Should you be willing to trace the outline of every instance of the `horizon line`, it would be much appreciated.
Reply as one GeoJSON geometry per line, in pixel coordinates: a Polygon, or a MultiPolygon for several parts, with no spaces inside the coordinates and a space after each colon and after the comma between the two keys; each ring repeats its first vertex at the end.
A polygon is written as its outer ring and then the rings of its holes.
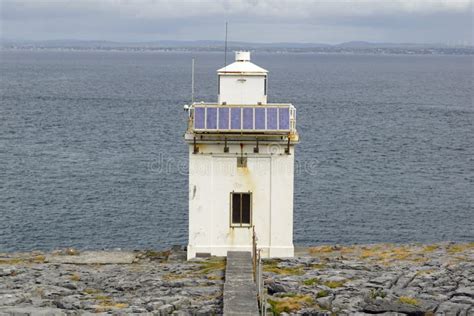
{"type": "MultiPolygon", "coordinates": [[[[474,43],[463,43],[455,42],[457,43],[441,42],[399,42],[381,41],[353,40],[335,43],[317,42],[301,42],[281,41],[269,42],[232,40],[227,43],[242,44],[250,44],[269,45],[282,44],[305,45],[315,45],[338,46],[345,44],[359,44],[382,45],[421,45],[425,46],[432,45],[456,47],[456,46],[473,47],[474,43]]],[[[100,39],[88,39],[66,38],[44,39],[34,39],[4,38],[0,37],[0,42],[14,42],[18,43],[27,42],[35,43],[46,42],[59,42],[64,41],[87,42],[100,42],[126,44],[132,44],[155,43],[164,42],[187,43],[211,42],[220,43],[224,43],[224,40],[205,39],[189,40],[178,40],[166,39],[144,40],[139,41],[131,40],[122,40],[100,39]]]]}

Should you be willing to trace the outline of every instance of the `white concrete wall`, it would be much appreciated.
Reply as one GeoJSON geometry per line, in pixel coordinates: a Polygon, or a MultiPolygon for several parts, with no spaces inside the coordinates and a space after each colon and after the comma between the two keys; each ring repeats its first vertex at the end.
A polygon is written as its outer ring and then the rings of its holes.
{"type": "Polygon", "coordinates": [[[266,104],[267,102],[267,97],[265,94],[265,76],[246,75],[220,75],[220,87],[218,99],[219,105],[226,101],[226,104],[259,104],[257,103],[266,104]]]}
{"type": "Polygon", "coordinates": [[[294,154],[288,155],[284,154],[284,144],[279,148],[273,146],[260,145],[260,153],[254,155],[253,150],[254,144],[244,145],[244,153],[247,153],[247,168],[237,168],[237,158],[240,154],[240,144],[229,144],[229,153],[223,153],[223,144],[203,145],[199,144],[200,153],[193,155],[193,145],[189,146],[190,161],[189,188],[189,233],[188,258],[193,258],[197,252],[211,253],[212,255],[225,256],[228,250],[244,250],[251,251],[252,241],[252,229],[245,227],[230,227],[230,195],[231,191],[240,192],[252,191],[252,223],[255,227],[258,240],[258,247],[264,249],[263,256],[293,257],[293,194],[294,154]]]}

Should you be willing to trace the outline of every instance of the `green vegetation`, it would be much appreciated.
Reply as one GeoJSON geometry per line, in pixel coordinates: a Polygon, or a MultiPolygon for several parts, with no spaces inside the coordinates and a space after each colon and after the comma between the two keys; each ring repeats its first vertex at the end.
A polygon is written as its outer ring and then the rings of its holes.
{"type": "Polygon", "coordinates": [[[370,292],[370,297],[375,300],[377,297],[384,298],[385,298],[387,294],[382,289],[378,288],[376,289],[371,289],[370,292]]]}
{"type": "Polygon", "coordinates": [[[440,248],[439,247],[438,245],[428,245],[423,248],[423,252],[427,253],[428,252],[432,252],[440,248]]]}
{"type": "Polygon", "coordinates": [[[166,261],[168,258],[170,254],[170,251],[164,251],[146,250],[144,254],[145,257],[151,260],[155,260],[166,261]]]}
{"type": "Polygon", "coordinates": [[[472,248],[474,248],[474,242],[470,242],[472,243],[457,244],[451,245],[447,248],[447,252],[450,254],[457,254],[463,252],[472,248]]]}
{"type": "Polygon", "coordinates": [[[418,299],[417,301],[415,298],[413,298],[405,296],[401,296],[399,299],[400,302],[405,304],[412,305],[419,305],[418,299]]]}
{"type": "Polygon", "coordinates": [[[95,289],[91,288],[88,288],[84,289],[83,293],[91,295],[92,294],[96,294],[100,293],[100,290],[95,289]]]}
{"type": "Polygon", "coordinates": [[[200,262],[199,263],[201,266],[199,272],[203,274],[208,274],[215,271],[220,270],[224,270],[226,265],[226,260],[223,258],[210,258],[210,259],[206,261],[200,262]]]}
{"type": "Polygon", "coordinates": [[[308,286],[319,285],[323,285],[328,287],[332,289],[336,288],[343,287],[347,280],[335,281],[322,281],[318,278],[311,278],[306,280],[305,281],[304,279],[303,284],[308,286]]]}
{"type": "Polygon", "coordinates": [[[70,276],[70,280],[73,281],[80,281],[81,278],[79,274],[78,273],[74,273],[70,276]]]}
{"type": "Polygon", "coordinates": [[[318,298],[326,297],[329,296],[330,293],[329,292],[325,290],[322,290],[318,292],[316,296],[318,298]]]}
{"type": "Polygon", "coordinates": [[[304,280],[303,283],[305,285],[312,286],[318,284],[320,284],[320,280],[317,278],[312,278],[310,279],[304,280]]]}
{"type": "Polygon", "coordinates": [[[0,258],[0,265],[14,265],[32,263],[37,263],[37,264],[45,262],[46,258],[44,255],[34,255],[36,256],[28,257],[22,257],[4,258],[0,258]]]}
{"type": "Polygon", "coordinates": [[[270,304],[273,315],[279,315],[283,312],[289,313],[300,310],[304,306],[309,306],[314,304],[314,300],[308,295],[296,295],[289,297],[285,297],[281,299],[274,299],[276,300],[269,299],[268,302],[270,304]]]}
{"type": "Polygon", "coordinates": [[[324,285],[332,289],[336,288],[343,287],[346,282],[348,282],[345,280],[341,280],[343,281],[326,281],[322,283],[324,285]]]}
{"type": "Polygon", "coordinates": [[[21,263],[25,263],[25,260],[21,258],[3,258],[1,259],[0,260],[0,264],[11,265],[16,265],[21,263]]]}
{"type": "Polygon", "coordinates": [[[329,246],[325,245],[327,246],[321,246],[313,247],[309,248],[309,253],[312,254],[329,253],[333,252],[333,251],[337,250],[336,247],[332,246],[329,246]]]}
{"type": "Polygon", "coordinates": [[[264,267],[263,271],[267,272],[271,272],[276,274],[287,275],[303,275],[304,273],[303,268],[302,266],[288,267],[280,267],[278,266],[279,262],[275,261],[269,261],[271,262],[264,263],[264,267]]]}
{"type": "Polygon", "coordinates": [[[325,269],[327,267],[326,264],[322,263],[315,263],[317,264],[313,264],[312,263],[311,268],[321,270],[321,269],[325,269]]]}
{"type": "Polygon", "coordinates": [[[298,295],[297,293],[291,292],[285,292],[287,293],[282,293],[281,292],[280,297],[297,297],[298,295]]]}

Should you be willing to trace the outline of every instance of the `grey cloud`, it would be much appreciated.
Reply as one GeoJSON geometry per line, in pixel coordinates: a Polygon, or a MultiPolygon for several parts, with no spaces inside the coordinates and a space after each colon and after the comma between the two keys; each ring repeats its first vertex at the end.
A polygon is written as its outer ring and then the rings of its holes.
{"type": "Polygon", "coordinates": [[[335,0],[331,1],[287,0],[242,0],[200,1],[196,0],[180,1],[154,0],[52,0],[48,1],[36,0],[3,0],[1,10],[3,37],[10,38],[49,39],[59,38],[104,39],[129,41],[140,40],[173,39],[222,39],[223,22],[229,21],[231,25],[231,37],[235,40],[268,42],[275,41],[336,42],[354,40],[385,41],[410,41],[425,42],[472,41],[472,31],[473,1],[469,0],[335,0]]]}

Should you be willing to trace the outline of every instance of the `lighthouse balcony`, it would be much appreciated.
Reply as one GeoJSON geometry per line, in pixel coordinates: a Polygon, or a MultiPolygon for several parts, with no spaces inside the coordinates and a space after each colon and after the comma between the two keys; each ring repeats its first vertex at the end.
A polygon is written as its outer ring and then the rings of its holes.
{"type": "Polygon", "coordinates": [[[252,105],[220,105],[216,103],[193,103],[189,109],[189,114],[188,133],[200,134],[204,133],[219,134],[223,133],[234,134],[251,134],[296,135],[296,108],[291,104],[274,104],[252,105]]]}

